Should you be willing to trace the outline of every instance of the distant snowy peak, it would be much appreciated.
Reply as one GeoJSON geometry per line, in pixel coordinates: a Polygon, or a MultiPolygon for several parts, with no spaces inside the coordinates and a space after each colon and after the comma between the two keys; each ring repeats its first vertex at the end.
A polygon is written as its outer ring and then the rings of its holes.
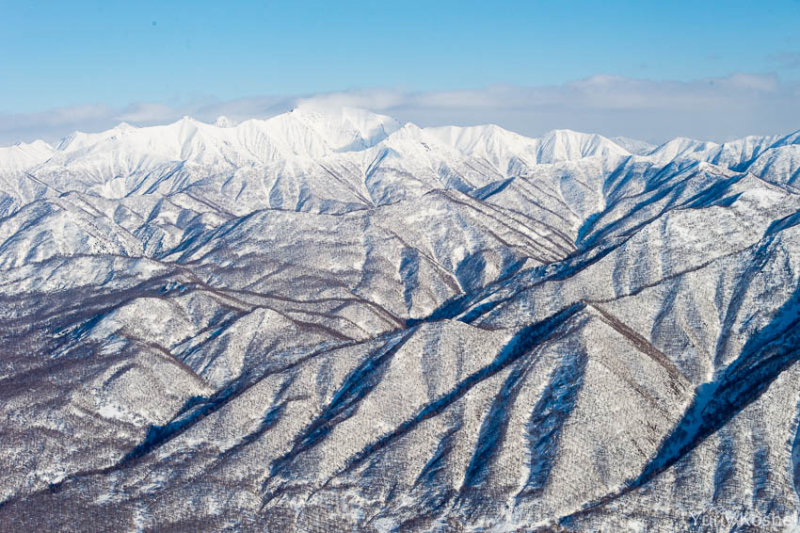
{"type": "Polygon", "coordinates": [[[629,152],[609,139],[595,134],[588,134],[567,130],[555,130],[547,133],[540,138],[529,138],[509,131],[495,125],[485,125],[472,127],[449,127],[429,128],[425,131],[467,155],[488,161],[494,165],[502,172],[512,173],[513,168],[520,163],[526,165],[545,164],[576,160],[593,156],[629,156],[629,152]]]}
{"type": "Polygon", "coordinates": [[[21,143],[8,147],[0,147],[0,170],[20,171],[40,163],[44,161],[53,154],[54,148],[44,141],[38,140],[31,143],[21,143]]]}
{"type": "Polygon", "coordinates": [[[796,191],[800,185],[800,143],[798,144],[779,145],[762,152],[749,167],[748,170],[754,174],[769,182],[791,187],[796,191]]]}
{"type": "Polygon", "coordinates": [[[670,161],[675,159],[684,158],[706,161],[716,165],[737,170],[744,170],[766,152],[774,148],[790,146],[800,143],[800,131],[784,136],[750,136],[720,144],[685,138],[676,138],[661,145],[649,154],[657,161],[670,161]]]}
{"type": "Polygon", "coordinates": [[[653,151],[656,147],[656,145],[647,142],[629,138],[622,136],[617,136],[610,139],[614,142],[614,143],[621,147],[632,154],[637,155],[647,155],[653,151]]]}
{"type": "Polygon", "coordinates": [[[311,107],[302,107],[266,120],[250,120],[238,126],[239,133],[256,132],[267,136],[284,155],[318,157],[337,152],[359,151],[373,146],[383,140],[402,126],[392,117],[375,114],[365,110],[345,108],[324,111],[311,107]]]}
{"type": "Polygon", "coordinates": [[[678,137],[660,145],[652,151],[650,155],[655,159],[667,162],[677,158],[690,157],[697,159],[706,159],[713,153],[718,150],[720,145],[716,143],[696,140],[682,137],[678,137]]]}
{"type": "Polygon", "coordinates": [[[108,130],[97,133],[87,133],[76,131],[61,139],[55,149],[61,152],[75,152],[86,149],[108,140],[114,140],[133,132],[141,130],[127,123],[123,122],[108,130]]]}
{"type": "Polygon", "coordinates": [[[790,134],[780,138],[773,146],[777,146],[800,145],[800,129],[790,134]]]}
{"type": "Polygon", "coordinates": [[[272,120],[293,119],[304,123],[319,135],[336,151],[356,151],[371,147],[380,142],[402,127],[398,120],[388,116],[376,114],[366,110],[353,108],[321,109],[309,106],[295,109],[272,120]]]}
{"type": "MultiPolygon", "coordinates": [[[[211,125],[186,117],[168,125],[139,127],[124,123],[100,133],[73,132],[54,147],[40,141],[0,149],[0,172],[28,172],[37,176],[69,173],[93,181],[185,165],[220,171],[301,160],[312,162],[326,157],[351,158],[351,164],[360,165],[359,159],[373,157],[367,152],[372,148],[401,148],[405,158],[419,157],[440,168],[444,160],[456,157],[506,176],[526,174],[535,165],[568,162],[590,157],[604,158],[613,165],[618,158],[634,156],[665,164],[675,159],[685,158],[704,161],[740,172],[769,150],[800,143],[800,131],[785,136],[749,137],[721,144],[684,138],[677,138],[658,146],[622,137],[612,138],[566,130],[554,130],[538,138],[528,138],[495,125],[421,128],[411,124],[403,125],[394,118],[361,109],[320,107],[316,105],[302,105],[291,111],[265,120],[253,119],[237,123],[222,115],[211,125]]],[[[422,161],[408,162],[408,169],[420,165],[422,161]]],[[[788,168],[794,169],[793,155],[788,168]]]]}
{"type": "Polygon", "coordinates": [[[585,157],[598,156],[608,157],[613,156],[626,156],[631,154],[609,139],[596,134],[588,134],[567,130],[554,130],[544,135],[541,139],[540,162],[547,163],[580,159],[585,157]]]}
{"type": "Polygon", "coordinates": [[[484,126],[463,127],[449,126],[445,127],[427,128],[426,132],[465,154],[485,159],[495,164],[508,159],[514,155],[523,154],[535,159],[539,144],[537,140],[525,137],[509,131],[495,125],[482,125],[484,126]]]}
{"type": "Polygon", "coordinates": [[[166,163],[183,162],[208,166],[241,166],[251,164],[262,164],[295,157],[319,158],[333,153],[366,149],[380,142],[400,128],[400,124],[392,118],[356,109],[346,109],[323,113],[309,109],[299,109],[265,120],[254,119],[238,124],[222,116],[213,125],[185,117],[171,124],[139,128],[123,123],[109,130],[97,133],[75,132],[62,139],[54,149],[42,141],[0,149],[0,169],[16,170],[33,168],[46,162],[50,171],[65,166],[77,172],[85,170],[94,174],[104,173],[113,175],[147,169],[166,163]]]}

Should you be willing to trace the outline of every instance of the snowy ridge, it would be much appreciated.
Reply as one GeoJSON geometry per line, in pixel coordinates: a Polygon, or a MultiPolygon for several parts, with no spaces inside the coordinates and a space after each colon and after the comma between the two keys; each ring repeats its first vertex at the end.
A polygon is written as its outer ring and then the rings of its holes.
{"type": "Polygon", "coordinates": [[[30,143],[20,143],[10,147],[0,147],[0,169],[5,171],[24,170],[34,166],[46,160],[53,154],[54,150],[50,145],[40,140],[30,143]]]}

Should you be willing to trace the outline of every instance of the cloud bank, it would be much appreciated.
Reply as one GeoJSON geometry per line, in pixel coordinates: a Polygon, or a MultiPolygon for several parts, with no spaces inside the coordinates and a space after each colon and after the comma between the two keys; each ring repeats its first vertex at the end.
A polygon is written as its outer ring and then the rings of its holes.
{"type": "Polygon", "coordinates": [[[613,136],[621,135],[657,143],[678,136],[723,141],[751,134],[780,134],[800,129],[800,85],[781,82],[777,76],[738,73],[724,78],[711,78],[686,82],[647,80],[608,75],[598,75],[560,85],[529,87],[510,85],[497,85],[476,89],[441,91],[412,91],[382,88],[358,89],[321,94],[250,97],[227,101],[207,101],[173,105],[148,102],[135,103],[123,108],[94,104],[54,109],[37,113],[0,113],[0,145],[40,138],[54,141],[74,130],[101,131],[124,121],[136,125],[164,124],[188,115],[210,123],[221,115],[237,121],[253,118],[267,118],[299,106],[336,107],[344,106],[365,108],[424,126],[494,123],[526,135],[537,136],[551,129],[564,128],[613,136]]]}

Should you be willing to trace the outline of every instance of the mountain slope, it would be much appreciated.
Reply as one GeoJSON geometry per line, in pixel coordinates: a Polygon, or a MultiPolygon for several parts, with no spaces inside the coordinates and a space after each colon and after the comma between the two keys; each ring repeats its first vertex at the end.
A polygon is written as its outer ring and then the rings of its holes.
{"type": "Polygon", "coordinates": [[[138,128],[123,124],[107,132],[71,135],[54,147],[40,143],[0,149],[0,466],[0,523],[32,529],[74,531],[339,531],[694,530],[726,520],[763,518],[759,531],[780,531],[800,506],[798,378],[800,290],[800,195],[797,188],[799,134],[748,138],[721,144],[679,138],[657,146],[560,129],[533,140],[495,126],[422,128],[362,110],[302,108],[271,119],[205,124],[187,118],[166,126],[138,128]]]}

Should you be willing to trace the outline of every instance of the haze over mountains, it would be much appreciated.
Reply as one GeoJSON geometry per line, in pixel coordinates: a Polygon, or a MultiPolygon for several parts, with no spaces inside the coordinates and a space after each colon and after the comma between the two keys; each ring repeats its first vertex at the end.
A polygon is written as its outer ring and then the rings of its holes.
{"type": "MultiPolygon", "coordinates": [[[[363,110],[301,108],[268,120],[206,124],[187,118],[165,126],[137,128],[124,124],[99,134],[74,133],[53,147],[41,141],[0,148],[0,471],[0,522],[63,531],[339,531],[512,531],[536,527],[571,530],[686,530],[704,518],[797,517],[800,501],[800,133],[746,138],[722,144],[679,138],[658,146],[559,129],[534,140],[494,126],[421,128],[363,110]]],[[[758,530],[783,530],[779,520],[758,530]]]]}

